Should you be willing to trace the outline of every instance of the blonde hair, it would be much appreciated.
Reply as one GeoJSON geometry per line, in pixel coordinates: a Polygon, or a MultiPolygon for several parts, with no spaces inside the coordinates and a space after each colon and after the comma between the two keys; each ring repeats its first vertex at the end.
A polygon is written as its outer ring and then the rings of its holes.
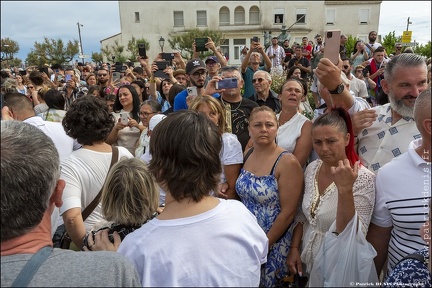
{"type": "Polygon", "coordinates": [[[208,106],[212,111],[217,113],[219,117],[218,124],[218,128],[221,133],[221,134],[225,132],[226,132],[226,128],[227,126],[226,122],[225,111],[221,104],[218,100],[212,96],[208,95],[202,95],[195,97],[189,109],[194,110],[198,110],[201,105],[204,104],[208,105],[208,106]]]}
{"type": "Polygon", "coordinates": [[[111,221],[117,224],[128,225],[140,225],[144,223],[149,219],[159,206],[159,191],[153,176],[148,170],[145,163],[141,160],[137,158],[131,158],[129,159],[123,159],[113,165],[108,175],[104,184],[101,197],[102,213],[107,221],[111,221]]]}

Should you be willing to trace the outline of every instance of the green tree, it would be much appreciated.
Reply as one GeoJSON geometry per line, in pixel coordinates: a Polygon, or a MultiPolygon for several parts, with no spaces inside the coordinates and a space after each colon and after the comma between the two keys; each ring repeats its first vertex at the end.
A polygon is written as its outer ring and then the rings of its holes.
{"type": "Polygon", "coordinates": [[[119,44],[118,40],[115,40],[113,45],[109,46],[107,45],[106,44],[104,48],[101,48],[101,52],[103,56],[104,56],[109,60],[107,61],[112,61],[116,62],[125,63],[128,61],[128,57],[124,55],[125,51],[125,46],[119,44]],[[112,60],[113,58],[114,56],[114,60],[112,60]]]}
{"type": "Polygon", "coordinates": [[[134,56],[139,54],[138,51],[138,45],[139,43],[143,43],[145,46],[146,51],[149,51],[150,49],[150,44],[144,37],[137,39],[133,36],[132,37],[128,42],[127,47],[127,51],[131,53],[130,58],[131,61],[135,61],[136,60],[134,56]]]}
{"type": "MultiPolygon", "coordinates": [[[[215,46],[219,46],[224,40],[224,36],[222,32],[213,30],[206,29],[204,30],[194,29],[188,31],[183,34],[175,36],[171,39],[168,39],[171,48],[177,50],[181,53],[182,57],[186,59],[189,59],[193,53],[192,49],[192,45],[196,37],[197,38],[201,38],[210,37],[215,44],[215,46]]],[[[203,59],[213,54],[211,50],[207,52],[200,52],[200,58],[203,59]]]]}
{"type": "Polygon", "coordinates": [[[426,58],[430,58],[431,56],[431,41],[427,41],[429,42],[427,44],[423,46],[422,44],[416,47],[414,50],[415,53],[426,57],[426,58]]]}
{"type": "Polygon", "coordinates": [[[346,51],[346,56],[349,58],[354,50],[355,46],[355,44],[358,40],[357,38],[352,36],[353,35],[348,35],[348,38],[345,45],[347,52],[346,51]]]}
{"type": "Polygon", "coordinates": [[[44,42],[41,43],[35,42],[34,46],[29,53],[26,60],[29,65],[41,65],[46,64],[50,65],[55,64],[64,64],[70,62],[78,54],[79,50],[79,45],[77,40],[69,41],[65,44],[62,39],[49,39],[46,37],[44,37],[44,42]]]}
{"type": "Polygon", "coordinates": [[[14,57],[15,54],[18,53],[19,49],[19,44],[15,41],[7,37],[6,38],[2,38],[0,42],[2,55],[3,56],[1,60],[1,67],[4,68],[7,66],[12,67],[10,66],[17,67],[14,65],[18,62],[17,61],[21,62],[21,59],[15,58],[14,57]]]}
{"type": "Polygon", "coordinates": [[[401,42],[401,36],[397,36],[395,35],[395,31],[390,32],[385,36],[383,38],[381,43],[384,47],[386,51],[387,56],[388,55],[394,52],[395,48],[395,44],[398,42],[401,42]]]}
{"type": "Polygon", "coordinates": [[[92,52],[91,57],[92,61],[95,63],[99,64],[103,62],[103,56],[101,52],[100,53],[96,52],[92,52]]]}

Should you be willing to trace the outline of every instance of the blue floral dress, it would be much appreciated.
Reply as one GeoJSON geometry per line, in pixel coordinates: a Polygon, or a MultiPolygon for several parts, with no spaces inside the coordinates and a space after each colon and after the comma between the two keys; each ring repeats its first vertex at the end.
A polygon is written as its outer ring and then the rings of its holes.
{"type": "MultiPolygon", "coordinates": [[[[383,287],[431,287],[431,275],[426,264],[416,259],[408,258],[398,263],[394,268],[387,279],[385,281],[383,287]]],[[[429,258],[428,247],[414,253],[420,255],[427,259],[429,258]]]]}
{"type": "MultiPolygon", "coordinates": [[[[269,231],[281,210],[279,198],[278,184],[274,172],[277,165],[282,155],[289,153],[285,150],[277,158],[271,170],[269,175],[261,176],[257,176],[250,172],[242,169],[236,183],[236,190],[242,202],[256,217],[258,223],[265,233],[269,231]]],[[[277,279],[282,278],[288,271],[288,267],[286,263],[287,254],[288,254],[292,236],[288,228],[280,239],[270,247],[267,257],[267,263],[262,266],[261,273],[260,287],[274,287],[277,283],[277,279]]],[[[250,154],[247,154],[244,161],[245,162],[250,154]]]]}

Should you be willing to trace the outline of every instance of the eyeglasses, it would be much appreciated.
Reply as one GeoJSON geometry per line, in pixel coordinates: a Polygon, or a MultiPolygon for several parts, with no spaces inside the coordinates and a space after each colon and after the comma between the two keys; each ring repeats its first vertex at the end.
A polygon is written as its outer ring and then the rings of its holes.
{"type": "Polygon", "coordinates": [[[99,74],[96,76],[102,77],[103,76],[104,77],[108,75],[109,74],[99,74]]]}
{"type": "Polygon", "coordinates": [[[145,112],[139,112],[139,116],[148,117],[150,115],[155,114],[155,112],[149,112],[151,113],[145,112]]]}
{"type": "Polygon", "coordinates": [[[351,66],[347,65],[343,65],[344,70],[345,69],[347,69],[351,66]]]}
{"type": "Polygon", "coordinates": [[[206,71],[198,72],[198,71],[192,74],[194,77],[199,77],[206,76],[207,72],[206,71]]]}
{"type": "Polygon", "coordinates": [[[266,79],[261,78],[254,78],[256,79],[252,79],[252,83],[255,84],[258,80],[258,83],[263,83],[261,82],[266,79]]]}
{"type": "Polygon", "coordinates": [[[401,49],[403,47],[397,46],[396,49],[401,49]]]}

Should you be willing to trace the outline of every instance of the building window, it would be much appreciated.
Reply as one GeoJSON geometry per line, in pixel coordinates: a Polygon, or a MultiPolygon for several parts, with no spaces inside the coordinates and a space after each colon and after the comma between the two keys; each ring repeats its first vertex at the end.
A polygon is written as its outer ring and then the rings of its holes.
{"type": "Polygon", "coordinates": [[[369,22],[369,9],[361,9],[360,8],[359,13],[360,24],[368,24],[369,22]]]}
{"type": "Polygon", "coordinates": [[[235,8],[234,15],[234,24],[237,25],[244,25],[245,23],[245,11],[243,7],[239,6],[235,8]]]}
{"type": "Polygon", "coordinates": [[[297,22],[295,23],[306,23],[306,9],[302,8],[298,8],[297,10],[296,8],[296,20],[297,22]]]}
{"type": "Polygon", "coordinates": [[[174,26],[177,26],[184,27],[184,20],[183,11],[175,11],[173,12],[174,16],[174,26]]]}
{"type": "Polygon", "coordinates": [[[326,12],[326,25],[334,25],[335,21],[335,9],[327,9],[326,12]]]}
{"type": "Polygon", "coordinates": [[[274,23],[277,24],[284,23],[285,19],[284,20],[285,9],[281,8],[277,8],[275,9],[274,10],[274,23]]]}
{"type": "Polygon", "coordinates": [[[356,39],[357,38],[359,40],[361,40],[366,43],[370,40],[368,40],[368,35],[357,35],[356,39]]]}
{"type": "Polygon", "coordinates": [[[259,15],[260,12],[258,7],[256,6],[252,6],[249,11],[249,24],[260,24],[259,15]]]}
{"type": "Polygon", "coordinates": [[[197,11],[197,26],[207,26],[207,14],[205,10],[199,10],[201,11],[197,11]]]}
{"type": "Polygon", "coordinates": [[[234,49],[234,60],[238,60],[240,59],[241,49],[240,51],[240,46],[245,46],[246,44],[246,39],[233,39],[234,49]]]}
{"type": "Polygon", "coordinates": [[[228,26],[230,23],[230,12],[228,7],[224,6],[225,7],[220,8],[219,15],[219,25],[222,26],[228,26]]]}
{"type": "Polygon", "coordinates": [[[135,22],[138,23],[140,22],[140,16],[139,12],[135,12],[135,22]]]}
{"type": "Polygon", "coordinates": [[[229,58],[229,39],[223,39],[225,40],[221,43],[220,47],[222,52],[221,53],[226,57],[227,57],[228,60],[229,58]]]}

